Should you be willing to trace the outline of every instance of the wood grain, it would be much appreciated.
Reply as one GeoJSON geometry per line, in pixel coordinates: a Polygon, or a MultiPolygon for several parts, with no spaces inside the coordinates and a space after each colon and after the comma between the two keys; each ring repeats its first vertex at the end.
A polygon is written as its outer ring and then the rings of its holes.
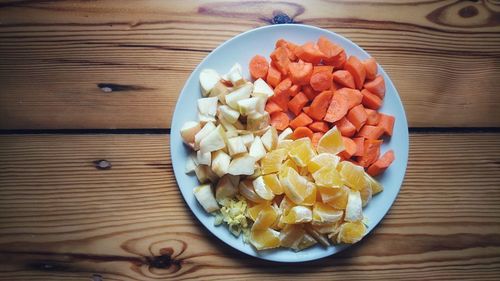
{"type": "Polygon", "coordinates": [[[199,2],[187,1],[25,1],[1,1],[0,6],[0,71],[0,129],[123,128],[170,128],[171,112],[183,83],[194,68],[208,53],[221,43],[239,33],[255,27],[285,21],[315,25],[334,31],[351,39],[376,57],[389,74],[398,88],[407,112],[410,126],[417,127],[449,126],[460,127],[500,126],[500,114],[497,109],[500,104],[498,74],[500,70],[500,7],[497,1],[399,1],[387,0],[374,2],[356,1],[306,1],[282,1],[278,2],[240,1],[199,2]],[[112,85],[114,91],[106,94],[99,86],[112,85]]]}
{"type": "Polygon", "coordinates": [[[497,280],[500,273],[500,134],[412,134],[409,165],[402,190],[390,212],[377,229],[360,243],[337,256],[295,266],[266,262],[240,254],[206,232],[190,212],[180,196],[172,172],[168,135],[0,135],[0,271],[0,280],[149,280],[158,279],[181,280],[198,278],[204,280],[257,280],[301,278],[316,280],[385,280],[394,279],[417,280],[497,280]],[[96,162],[103,159],[111,165],[110,169],[97,169],[96,162]]]}

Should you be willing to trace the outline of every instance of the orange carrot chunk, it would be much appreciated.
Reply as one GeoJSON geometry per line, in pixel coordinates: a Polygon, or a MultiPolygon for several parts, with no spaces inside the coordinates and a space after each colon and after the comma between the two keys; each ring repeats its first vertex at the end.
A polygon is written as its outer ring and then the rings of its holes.
{"type": "Polygon", "coordinates": [[[265,111],[269,113],[270,114],[272,114],[276,112],[280,112],[284,110],[279,106],[279,105],[272,101],[268,101],[266,104],[265,109],[265,111]]]}
{"type": "Polygon", "coordinates": [[[308,127],[314,132],[321,132],[325,133],[330,129],[327,123],[323,121],[318,121],[311,123],[308,127]]]}
{"type": "Polygon", "coordinates": [[[313,74],[320,72],[327,71],[325,72],[332,73],[334,68],[333,66],[323,65],[317,65],[313,67],[313,74]]]}
{"type": "Polygon", "coordinates": [[[375,79],[369,81],[364,84],[364,88],[376,95],[381,99],[383,99],[385,95],[386,88],[385,87],[385,82],[382,76],[381,75],[377,75],[375,79]]]}
{"type": "Polygon", "coordinates": [[[363,61],[362,62],[365,68],[366,72],[366,79],[370,80],[375,79],[375,78],[377,74],[377,64],[375,59],[373,58],[369,58],[363,61]]]}
{"type": "Polygon", "coordinates": [[[357,105],[350,110],[347,115],[347,119],[353,124],[358,131],[364,126],[368,117],[364,107],[362,106],[364,105],[357,105]]]}
{"type": "Polygon", "coordinates": [[[276,67],[281,73],[283,75],[287,75],[288,71],[288,67],[290,63],[290,61],[286,47],[282,46],[280,46],[273,51],[270,56],[276,67]]]}
{"type": "Polygon", "coordinates": [[[288,109],[288,103],[290,98],[290,94],[289,90],[292,84],[291,80],[288,78],[279,83],[278,86],[276,86],[274,90],[274,94],[269,100],[273,101],[274,102],[284,110],[282,111],[287,111],[288,109]]]}
{"type": "Polygon", "coordinates": [[[383,135],[384,131],[384,129],[378,126],[377,126],[366,125],[362,127],[358,134],[358,135],[367,139],[374,140],[378,139],[383,135]]]}
{"type": "Polygon", "coordinates": [[[303,45],[296,48],[295,51],[295,55],[300,59],[306,62],[309,62],[315,64],[319,64],[324,57],[324,55],[319,49],[317,45],[316,45],[312,42],[308,42],[303,45]]]}
{"type": "Polygon", "coordinates": [[[318,40],[317,44],[319,49],[324,55],[323,62],[327,65],[334,66],[334,68],[342,68],[345,62],[346,57],[344,49],[338,45],[332,42],[322,35],[318,40]]]}
{"type": "Polygon", "coordinates": [[[380,147],[382,143],[382,140],[375,140],[369,139],[364,142],[364,152],[362,156],[357,157],[358,164],[364,167],[368,167],[378,159],[380,155],[380,147]]]}
{"type": "Polygon", "coordinates": [[[324,133],[319,132],[315,132],[315,134],[314,132],[311,138],[312,145],[316,148],[319,142],[319,141],[324,134],[324,133]]]}
{"type": "Polygon", "coordinates": [[[349,108],[349,100],[344,95],[338,94],[340,90],[339,90],[334,93],[334,94],[330,104],[325,115],[324,120],[332,123],[337,121],[344,117],[346,115],[349,108]]]}
{"type": "Polygon", "coordinates": [[[252,78],[255,79],[264,78],[268,75],[267,74],[269,68],[269,65],[267,61],[263,56],[257,55],[251,59],[251,60],[249,64],[249,70],[252,78]]]}
{"type": "MultiPolygon", "coordinates": [[[[305,127],[312,123],[313,121],[308,115],[304,113],[300,113],[298,116],[291,121],[290,120],[289,126],[293,129],[295,129],[299,127],[305,127]]],[[[312,130],[311,133],[312,135],[312,130]]],[[[308,130],[310,130],[309,128],[308,130]]]]}
{"type": "Polygon", "coordinates": [[[309,116],[315,120],[319,121],[322,120],[327,112],[328,107],[332,98],[333,93],[330,91],[323,91],[323,92],[316,96],[312,102],[310,106],[310,112],[309,116]]]}
{"type": "Polygon", "coordinates": [[[290,42],[283,39],[278,39],[275,45],[275,48],[278,48],[282,46],[286,48],[287,49],[287,53],[290,61],[296,61],[297,59],[297,58],[293,51],[297,45],[294,45],[296,44],[290,42]]]}
{"type": "Polygon", "coordinates": [[[375,110],[367,108],[365,108],[365,110],[367,114],[368,118],[366,122],[366,125],[370,125],[375,126],[379,123],[380,117],[379,113],[375,110]]]}
{"type": "Polygon", "coordinates": [[[300,91],[301,90],[301,86],[296,85],[292,85],[289,90],[290,94],[291,97],[295,97],[300,91]]]}
{"type": "Polygon", "coordinates": [[[309,116],[310,116],[310,107],[309,106],[305,106],[302,111],[309,116]]]}
{"type": "Polygon", "coordinates": [[[304,62],[300,59],[297,63],[293,62],[289,64],[289,69],[290,77],[293,83],[297,85],[305,85],[309,84],[313,69],[313,64],[304,62]]]}
{"type": "Polygon", "coordinates": [[[348,137],[352,137],[356,132],[356,127],[348,120],[344,117],[337,121],[335,124],[340,132],[342,136],[348,137]]]}
{"type": "Polygon", "coordinates": [[[300,126],[302,127],[297,127],[294,131],[292,135],[292,137],[294,140],[299,139],[305,137],[312,139],[313,135],[313,133],[309,128],[300,126]]]}
{"type": "Polygon", "coordinates": [[[368,90],[367,89],[363,89],[361,92],[361,93],[363,96],[362,102],[365,107],[376,110],[380,108],[382,104],[382,100],[376,95],[372,93],[368,90]]]}
{"type": "Polygon", "coordinates": [[[304,93],[301,92],[299,93],[289,101],[288,106],[289,111],[291,111],[295,116],[299,115],[302,110],[302,109],[308,102],[309,101],[307,97],[304,93]]]}
{"type": "Polygon", "coordinates": [[[270,124],[278,130],[283,130],[287,128],[289,124],[290,121],[288,116],[286,113],[282,112],[276,112],[270,115],[270,124]]]}
{"type": "Polygon", "coordinates": [[[281,72],[280,72],[275,68],[273,64],[271,64],[268,70],[267,76],[266,79],[267,83],[274,88],[275,87],[280,83],[281,79],[281,72]]]}
{"type": "Polygon", "coordinates": [[[333,73],[333,81],[345,87],[347,87],[353,89],[355,88],[355,84],[353,76],[348,71],[344,70],[338,70],[333,73]]]}
{"type": "Polygon", "coordinates": [[[359,90],[346,88],[342,88],[334,92],[337,95],[344,95],[348,102],[348,108],[350,109],[362,103],[362,100],[363,96],[359,90]]]}
{"type": "Polygon", "coordinates": [[[324,71],[322,71],[313,74],[310,79],[310,84],[312,88],[316,91],[323,91],[331,89],[332,85],[332,74],[328,72],[324,71]]]}
{"type": "Polygon", "coordinates": [[[355,142],[350,138],[346,137],[342,137],[345,150],[339,153],[339,156],[345,159],[348,159],[352,157],[356,152],[357,146],[355,142]]]}
{"type": "Polygon", "coordinates": [[[352,155],[355,156],[362,156],[364,153],[364,138],[362,137],[355,137],[357,138],[353,138],[354,143],[355,142],[357,149],[356,147],[356,152],[352,155]]]}
{"type": "Polygon", "coordinates": [[[309,100],[313,100],[319,93],[314,90],[310,85],[304,85],[302,88],[302,92],[307,96],[309,100]]]}
{"type": "Polygon", "coordinates": [[[382,128],[383,128],[385,134],[392,136],[394,124],[395,122],[395,117],[390,115],[385,115],[387,114],[380,113],[380,119],[378,124],[376,125],[378,126],[382,128]]]}
{"type": "Polygon", "coordinates": [[[377,176],[384,172],[392,163],[395,159],[394,153],[393,150],[388,150],[388,151],[381,156],[381,157],[368,167],[367,172],[369,174],[372,176],[377,176]]]}
{"type": "Polygon", "coordinates": [[[355,83],[357,89],[361,89],[363,86],[366,76],[366,71],[363,64],[362,63],[358,58],[354,56],[350,56],[346,62],[344,66],[344,69],[350,72],[354,79],[355,83]]]}

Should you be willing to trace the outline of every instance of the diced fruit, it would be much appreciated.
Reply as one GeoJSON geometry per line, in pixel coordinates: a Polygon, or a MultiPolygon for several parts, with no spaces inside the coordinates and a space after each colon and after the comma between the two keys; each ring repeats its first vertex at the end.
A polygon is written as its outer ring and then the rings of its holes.
{"type": "Polygon", "coordinates": [[[226,146],[225,141],[224,135],[225,133],[221,126],[219,124],[219,127],[212,131],[205,137],[202,139],[199,145],[200,147],[200,152],[203,153],[209,152],[216,151],[225,147],[226,146]]]}
{"type": "Polygon", "coordinates": [[[310,182],[307,182],[306,188],[307,187],[306,195],[304,199],[304,201],[302,201],[301,205],[306,206],[312,206],[316,203],[317,195],[317,187],[314,183],[310,182]]]}
{"type": "Polygon", "coordinates": [[[283,222],[287,224],[295,224],[311,222],[312,220],[312,211],[308,208],[304,206],[294,206],[283,219],[283,222]]]}
{"type": "Polygon", "coordinates": [[[229,88],[226,86],[220,81],[218,81],[215,85],[210,92],[208,96],[211,97],[217,97],[222,104],[225,104],[225,95],[229,93],[229,88]]]}
{"type": "Polygon", "coordinates": [[[305,233],[302,238],[297,247],[293,247],[292,249],[296,251],[300,251],[304,249],[308,248],[316,244],[317,242],[315,238],[314,240],[314,237],[307,233],[305,233]]]}
{"type": "Polygon", "coordinates": [[[285,140],[278,141],[277,149],[283,148],[285,149],[289,149],[293,143],[293,140],[289,139],[285,139],[285,140]]]}
{"type": "MultiPolygon", "coordinates": [[[[330,243],[327,237],[314,228],[311,224],[307,224],[305,227],[306,232],[314,238],[314,239],[325,247],[330,245],[330,243]]],[[[314,213],[313,216],[314,218],[314,213]]]]}
{"type": "Polygon", "coordinates": [[[261,138],[263,144],[268,151],[270,151],[276,148],[278,139],[278,135],[276,130],[274,127],[270,127],[264,134],[261,138]]]}
{"type": "Polygon", "coordinates": [[[258,136],[256,136],[253,141],[249,149],[249,155],[255,158],[257,161],[263,158],[266,154],[267,153],[263,144],[260,137],[258,136]]]}
{"type": "Polygon", "coordinates": [[[229,153],[231,156],[242,153],[246,153],[247,151],[247,149],[241,137],[234,137],[228,139],[228,145],[229,153]]]}
{"type": "Polygon", "coordinates": [[[361,188],[360,193],[362,202],[362,206],[365,207],[369,202],[372,198],[372,196],[373,192],[371,187],[368,183],[362,190],[361,188]]]}
{"type": "Polygon", "coordinates": [[[292,129],[288,127],[289,128],[287,128],[281,132],[278,136],[278,142],[285,140],[290,139],[293,133],[293,131],[292,129]]]}
{"type": "Polygon", "coordinates": [[[363,167],[359,166],[347,161],[342,161],[337,168],[339,170],[342,177],[346,185],[355,190],[360,190],[364,188],[367,184],[365,177],[365,173],[363,167]]]}
{"type": "Polygon", "coordinates": [[[195,162],[196,154],[193,153],[189,155],[186,160],[185,172],[186,174],[194,172],[197,165],[197,159],[195,162]]]}
{"type": "Polygon", "coordinates": [[[235,86],[238,86],[246,82],[245,81],[243,78],[242,73],[242,68],[240,64],[239,63],[235,63],[237,64],[234,64],[226,75],[225,75],[230,82],[235,86]]]}
{"type": "Polygon", "coordinates": [[[257,194],[254,189],[251,180],[244,180],[239,183],[238,188],[240,194],[247,199],[253,202],[258,203],[267,202],[257,194]]]}
{"type": "Polygon", "coordinates": [[[218,102],[218,98],[216,97],[209,97],[205,98],[197,99],[198,111],[200,113],[214,118],[217,112],[218,102]]]}
{"type": "Polygon", "coordinates": [[[263,97],[268,98],[274,95],[274,91],[261,77],[254,82],[254,87],[252,95],[258,97],[263,97]]]}
{"type": "Polygon", "coordinates": [[[255,192],[262,198],[269,201],[273,199],[274,198],[274,194],[271,189],[265,182],[263,177],[261,176],[260,176],[255,179],[252,182],[255,192]]]}
{"type": "Polygon", "coordinates": [[[279,235],[281,246],[291,248],[297,247],[305,233],[305,231],[302,225],[294,224],[289,224],[284,227],[280,233],[280,237],[279,235]]]}
{"type": "Polygon", "coordinates": [[[316,184],[320,186],[327,187],[339,187],[343,185],[343,182],[341,177],[337,170],[329,166],[324,166],[312,174],[316,184]]]}
{"type": "Polygon", "coordinates": [[[263,176],[264,183],[268,186],[275,195],[279,195],[284,193],[283,187],[282,187],[277,175],[275,174],[268,174],[263,176]]]}
{"type": "Polygon", "coordinates": [[[267,174],[274,173],[278,172],[282,164],[282,163],[286,157],[286,150],[284,149],[276,149],[266,154],[262,160],[261,163],[262,174],[266,175],[267,174]]]}
{"type": "Polygon", "coordinates": [[[210,165],[211,163],[211,152],[206,152],[204,153],[199,150],[198,152],[197,150],[197,162],[201,165],[210,165]]]}
{"type": "Polygon", "coordinates": [[[231,157],[223,151],[221,150],[220,150],[215,152],[212,160],[211,167],[212,171],[218,176],[221,177],[228,173],[228,170],[231,159],[231,157]]]}
{"type": "Polygon", "coordinates": [[[247,148],[249,148],[253,142],[254,140],[254,136],[251,132],[250,134],[244,134],[239,137],[241,137],[244,144],[247,148]]]}
{"type": "Polygon", "coordinates": [[[317,171],[323,167],[332,167],[334,170],[341,159],[339,157],[329,153],[320,153],[312,158],[308,163],[307,165],[308,169],[308,171],[312,174],[317,171]]]}
{"type": "Polygon", "coordinates": [[[256,159],[251,156],[245,154],[231,160],[230,165],[229,163],[228,173],[232,175],[252,175],[254,172],[255,165],[256,159]]]}
{"type": "Polygon", "coordinates": [[[210,185],[206,184],[207,185],[202,185],[195,188],[193,192],[196,198],[202,207],[204,208],[206,212],[210,213],[214,211],[219,210],[219,207],[217,202],[215,198],[210,185]]]}
{"type": "Polygon", "coordinates": [[[336,127],[335,125],[333,128],[323,135],[319,141],[317,149],[318,153],[330,153],[335,155],[340,152],[344,150],[345,150],[343,142],[342,136],[336,127]]]}
{"type": "Polygon", "coordinates": [[[362,208],[362,202],[361,198],[360,193],[361,192],[357,191],[350,190],[348,195],[348,199],[345,213],[345,217],[344,220],[350,222],[359,221],[363,219],[362,208]]]}
{"type": "Polygon", "coordinates": [[[237,194],[238,190],[231,180],[230,175],[223,175],[225,176],[221,177],[217,183],[215,190],[215,195],[216,201],[220,203],[222,200],[227,199],[233,198],[237,194]]]}
{"type": "Polygon", "coordinates": [[[253,88],[253,86],[251,83],[247,83],[236,89],[230,93],[226,95],[225,100],[227,104],[228,105],[232,108],[236,110],[238,110],[238,101],[248,98],[249,98],[253,88]]]}
{"type": "Polygon", "coordinates": [[[238,105],[238,109],[241,114],[241,115],[246,116],[251,113],[253,112],[257,112],[257,106],[260,99],[256,97],[251,97],[249,98],[243,99],[238,101],[237,103],[238,105]]]}
{"type": "Polygon", "coordinates": [[[239,111],[235,110],[230,107],[226,105],[220,105],[219,108],[220,115],[231,124],[235,123],[238,119],[240,115],[239,111]]]}
{"type": "Polygon", "coordinates": [[[337,209],[342,210],[340,209],[345,209],[347,204],[349,192],[349,188],[345,187],[346,186],[336,187],[323,187],[319,186],[318,189],[322,199],[323,203],[325,203],[337,209]]]}
{"type": "Polygon", "coordinates": [[[252,231],[261,230],[266,229],[272,226],[276,220],[278,216],[278,214],[276,210],[271,206],[267,204],[267,205],[263,207],[256,218],[252,227],[252,231]]]}
{"type": "Polygon", "coordinates": [[[201,129],[199,122],[189,121],[185,123],[184,124],[180,130],[181,136],[182,138],[185,143],[194,143],[195,141],[195,136],[201,129]]]}
{"type": "Polygon", "coordinates": [[[209,171],[211,171],[210,167],[206,165],[197,165],[195,169],[195,174],[197,178],[200,183],[205,183],[209,181],[209,171]]]}
{"type": "Polygon", "coordinates": [[[365,173],[365,178],[367,182],[367,184],[371,187],[372,191],[372,195],[374,195],[382,191],[383,191],[383,186],[377,181],[372,177],[369,175],[365,173]]]}
{"type": "Polygon", "coordinates": [[[261,250],[275,248],[280,246],[279,232],[269,228],[268,229],[251,231],[250,239],[249,240],[252,245],[258,250],[261,250]]]}
{"type": "Polygon", "coordinates": [[[289,157],[299,166],[302,167],[306,167],[309,162],[315,155],[315,153],[310,142],[302,142],[297,145],[291,148],[288,153],[289,157]]]}
{"type": "Polygon", "coordinates": [[[198,148],[201,141],[204,138],[212,131],[216,129],[216,126],[211,122],[209,122],[205,124],[197,134],[196,132],[195,139],[195,149],[198,148]]]}
{"type": "Polygon", "coordinates": [[[200,76],[199,77],[202,93],[206,97],[214,87],[219,81],[221,78],[219,74],[215,70],[211,69],[205,69],[200,72],[200,76]]]}
{"type": "Polygon", "coordinates": [[[269,124],[270,120],[270,114],[266,112],[262,113],[258,112],[253,112],[247,116],[247,130],[253,131],[257,131],[265,128],[270,125],[269,124]]]}
{"type": "Polygon", "coordinates": [[[313,207],[312,222],[315,224],[334,223],[342,219],[343,214],[343,211],[339,210],[336,209],[327,204],[319,202],[316,202],[313,207]]]}
{"type": "Polygon", "coordinates": [[[265,207],[270,206],[270,202],[268,201],[264,201],[264,202],[256,204],[248,209],[247,212],[247,216],[254,221],[256,220],[259,214],[265,207]]]}
{"type": "Polygon", "coordinates": [[[307,186],[308,182],[306,178],[302,176],[295,170],[293,168],[287,167],[284,171],[283,179],[281,181],[284,191],[288,198],[292,200],[296,204],[302,203],[308,194],[308,188],[307,186]]]}
{"type": "Polygon", "coordinates": [[[340,243],[348,243],[352,244],[357,242],[361,240],[365,234],[366,232],[366,228],[364,224],[360,221],[356,222],[348,222],[344,223],[340,226],[339,231],[337,238],[337,242],[340,243]]]}

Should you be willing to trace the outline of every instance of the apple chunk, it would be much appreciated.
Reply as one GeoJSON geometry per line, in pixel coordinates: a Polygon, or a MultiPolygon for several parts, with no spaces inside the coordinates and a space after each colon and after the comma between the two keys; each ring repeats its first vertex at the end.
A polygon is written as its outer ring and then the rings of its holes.
{"type": "Polygon", "coordinates": [[[219,206],[215,198],[210,185],[206,184],[196,187],[193,192],[197,200],[200,204],[205,210],[206,212],[210,213],[219,210],[219,206]]]}
{"type": "Polygon", "coordinates": [[[180,130],[181,136],[185,143],[191,144],[190,143],[195,143],[195,136],[201,129],[201,125],[197,122],[193,121],[189,121],[185,123],[184,124],[180,130]]]}
{"type": "Polygon", "coordinates": [[[199,77],[200,83],[201,88],[203,96],[207,96],[217,83],[218,83],[221,78],[219,74],[215,70],[211,69],[203,69],[200,73],[199,77]]]}
{"type": "Polygon", "coordinates": [[[230,163],[228,170],[228,173],[232,175],[252,175],[254,172],[256,160],[254,157],[247,155],[243,155],[233,159],[230,163]]]}

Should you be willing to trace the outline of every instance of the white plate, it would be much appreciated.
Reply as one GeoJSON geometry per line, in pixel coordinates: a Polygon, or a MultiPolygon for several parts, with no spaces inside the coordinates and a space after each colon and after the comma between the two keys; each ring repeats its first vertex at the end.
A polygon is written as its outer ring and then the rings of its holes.
{"type": "MultiPolygon", "coordinates": [[[[203,225],[217,237],[235,249],[250,255],[267,260],[283,262],[299,262],[313,260],[332,255],[348,247],[348,245],[331,246],[327,248],[317,246],[298,252],[282,248],[258,252],[249,244],[243,243],[241,238],[236,238],[230,233],[225,225],[214,227],[214,217],[208,214],[204,210],[197,202],[192,191],[198,184],[196,176],[184,174],[185,165],[189,150],[182,142],[180,135],[180,128],[186,121],[197,120],[197,101],[201,96],[198,76],[201,70],[207,68],[215,69],[220,73],[226,73],[233,64],[239,62],[243,67],[245,77],[249,77],[247,66],[250,60],[254,55],[259,54],[267,58],[273,50],[276,41],[281,38],[300,44],[310,41],[315,41],[321,36],[325,36],[345,49],[348,55],[354,55],[361,59],[370,57],[365,51],[349,40],[339,35],[329,31],[311,26],[295,24],[285,24],[261,27],[243,33],[225,42],[210,53],[196,68],[186,82],[180,94],[172,120],[171,137],[171,151],[172,163],[176,179],[180,190],[188,206],[203,225]]],[[[384,103],[380,111],[394,115],[396,119],[393,136],[382,144],[382,152],[393,148],[396,158],[394,162],[379,179],[385,188],[383,192],[375,196],[365,209],[364,213],[368,219],[368,230],[371,231],[381,220],[394,202],[402,184],[407,164],[409,143],[407,122],[403,106],[396,89],[384,70],[379,65],[378,72],[385,78],[386,92],[384,103]]]]}

